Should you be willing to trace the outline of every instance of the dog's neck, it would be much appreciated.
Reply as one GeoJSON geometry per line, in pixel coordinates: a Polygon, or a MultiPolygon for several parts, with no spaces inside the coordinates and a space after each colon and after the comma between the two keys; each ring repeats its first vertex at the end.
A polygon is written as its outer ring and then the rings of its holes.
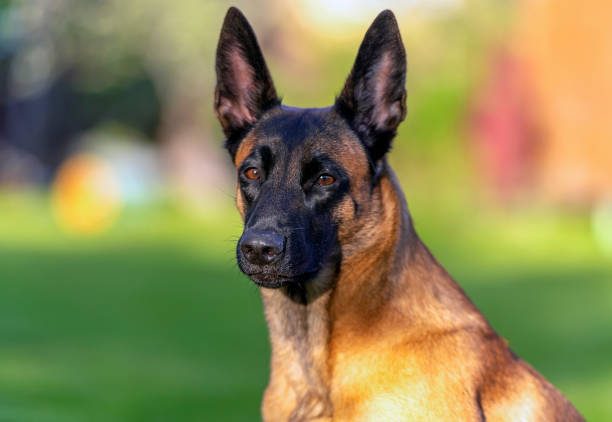
{"type": "Polygon", "coordinates": [[[332,409],[328,389],[329,383],[328,350],[330,334],[329,305],[333,289],[324,286],[333,281],[332,271],[325,270],[321,275],[296,291],[286,287],[277,290],[261,289],[267,323],[269,328],[271,348],[271,369],[269,389],[275,390],[275,394],[281,394],[291,416],[289,420],[306,420],[314,418],[331,416],[332,409]]]}

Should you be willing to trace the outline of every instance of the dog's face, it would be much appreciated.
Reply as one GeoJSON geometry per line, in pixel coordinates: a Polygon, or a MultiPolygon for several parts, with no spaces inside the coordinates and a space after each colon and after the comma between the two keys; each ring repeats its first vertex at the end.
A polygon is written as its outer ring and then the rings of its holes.
{"type": "Polygon", "coordinates": [[[273,288],[311,280],[323,269],[338,266],[344,248],[362,217],[368,213],[370,197],[377,184],[378,173],[397,127],[405,115],[405,55],[398,28],[392,13],[387,11],[380,14],[368,31],[359,51],[356,62],[343,90],[333,107],[318,109],[300,109],[281,105],[253,32],[245,18],[237,9],[231,8],[225,19],[217,52],[217,79],[215,110],[227,137],[226,146],[236,166],[238,183],[236,201],[244,222],[244,231],[237,246],[237,258],[240,269],[260,286],[273,288]]]}

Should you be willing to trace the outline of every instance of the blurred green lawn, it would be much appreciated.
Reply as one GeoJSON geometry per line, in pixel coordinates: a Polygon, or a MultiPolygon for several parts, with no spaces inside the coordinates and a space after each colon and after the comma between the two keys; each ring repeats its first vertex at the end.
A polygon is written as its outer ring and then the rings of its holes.
{"type": "MultiPolygon", "coordinates": [[[[110,232],[90,239],[62,233],[53,222],[44,194],[31,196],[0,196],[0,421],[64,422],[79,421],[247,421],[259,420],[259,402],[267,380],[269,349],[258,291],[237,269],[234,262],[234,244],[241,228],[236,212],[225,208],[202,219],[172,206],[161,204],[146,210],[128,210],[110,232]]],[[[442,263],[461,284],[499,332],[510,341],[512,348],[556,384],[591,421],[612,421],[612,263],[598,251],[592,241],[588,222],[584,217],[532,211],[515,214],[455,212],[432,206],[415,207],[413,213],[419,233],[442,263]]]]}

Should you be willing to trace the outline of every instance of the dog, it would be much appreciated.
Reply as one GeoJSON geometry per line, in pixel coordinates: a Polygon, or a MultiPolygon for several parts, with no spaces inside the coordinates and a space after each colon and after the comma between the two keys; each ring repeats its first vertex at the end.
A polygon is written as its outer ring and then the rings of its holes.
{"type": "Polygon", "coordinates": [[[271,372],[261,408],[264,422],[419,421],[583,421],[580,413],[541,375],[515,355],[423,244],[414,229],[402,190],[386,158],[396,131],[406,114],[406,57],[398,26],[392,11],[380,12],[366,33],[349,76],[333,107],[304,109],[282,105],[250,24],[237,8],[229,8],[222,27],[216,55],[216,83],[214,107],[226,138],[225,145],[237,170],[236,204],[245,226],[237,246],[237,261],[241,271],[260,287],[271,344],[271,372]]]}

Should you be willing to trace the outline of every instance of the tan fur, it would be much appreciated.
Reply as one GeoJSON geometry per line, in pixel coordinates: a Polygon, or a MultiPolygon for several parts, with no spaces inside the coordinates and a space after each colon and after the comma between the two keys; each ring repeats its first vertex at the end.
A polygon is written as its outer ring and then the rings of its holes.
{"type": "Polygon", "coordinates": [[[245,158],[249,156],[253,150],[256,143],[256,137],[249,133],[245,138],[240,144],[236,152],[234,160],[235,167],[237,168],[241,165],[245,158]]]}
{"type": "MultiPolygon", "coordinates": [[[[351,180],[351,191],[334,211],[342,253],[342,260],[337,275],[329,267],[307,285],[307,303],[293,301],[285,288],[261,290],[272,349],[270,382],[264,396],[262,410],[264,422],[307,421],[332,422],[399,421],[582,421],[581,417],[568,401],[541,376],[509,350],[505,341],[497,335],[455,282],[436,261],[414,233],[402,193],[391,169],[386,165],[375,188],[370,190],[366,155],[357,140],[348,135],[336,147],[320,144],[320,149],[330,154],[347,169],[351,180]]],[[[251,139],[238,150],[236,165],[252,150],[255,141],[251,139]]],[[[239,208],[244,216],[243,203],[238,199],[239,208]]]]}
{"type": "MultiPolygon", "coordinates": [[[[234,159],[234,163],[237,169],[241,165],[245,158],[250,155],[256,143],[256,138],[252,135],[248,135],[241,143],[237,151],[234,159]]],[[[236,205],[238,210],[241,215],[242,219],[244,220],[245,205],[243,196],[237,183],[236,192],[236,205]]]]}

